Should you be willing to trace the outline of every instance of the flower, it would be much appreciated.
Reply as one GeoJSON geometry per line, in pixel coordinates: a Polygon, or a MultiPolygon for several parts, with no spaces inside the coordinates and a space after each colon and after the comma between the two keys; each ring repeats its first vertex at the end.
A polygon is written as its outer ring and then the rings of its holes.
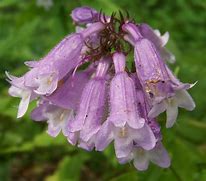
{"type": "MultiPolygon", "coordinates": [[[[35,96],[42,95],[51,95],[57,88],[59,82],[77,66],[79,65],[82,60],[81,50],[83,49],[84,38],[85,40],[89,36],[97,31],[100,31],[103,27],[102,23],[97,23],[89,27],[80,33],[75,33],[66,37],[54,48],[43,58],[37,62],[31,61],[33,62],[26,62],[26,65],[30,66],[32,69],[26,73],[26,74],[19,78],[15,78],[12,76],[8,76],[13,86],[24,91],[18,91],[18,93],[12,93],[11,96],[18,97],[23,97],[22,101],[23,100],[27,100],[27,105],[23,106],[21,104],[19,109],[21,113],[19,113],[17,117],[22,117],[26,111],[28,107],[29,99],[30,96],[25,96],[25,91],[31,95],[32,94],[37,95],[35,96]],[[21,83],[14,84],[16,83],[14,82],[19,81],[20,79],[21,83]]],[[[13,92],[17,92],[17,89],[12,88],[13,92]]]]}
{"type": "Polygon", "coordinates": [[[193,110],[195,106],[194,102],[186,91],[188,89],[192,87],[190,84],[184,84],[179,81],[171,72],[168,67],[162,59],[160,54],[157,49],[154,43],[143,36],[139,30],[133,23],[128,23],[123,26],[124,30],[128,32],[131,36],[129,41],[133,41],[135,54],[135,64],[137,73],[144,90],[147,94],[148,97],[152,102],[153,107],[149,113],[149,117],[155,117],[159,115],[163,111],[167,110],[167,120],[166,127],[169,128],[173,126],[177,117],[178,109],[176,108],[181,107],[185,108],[188,110],[193,110]],[[182,96],[180,100],[180,95],[182,96]]]}
{"type": "Polygon", "coordinates": [[[172,73],[167,67],[167,69],[169,74],[171,78],[172,84],[173,82],[174,95],[169,97],[165,99],[156,99],[153,104],[154,104],[153,108],[151,109],[149,113],[149,117],[155,117],[166,110],[167,116],[166,123],[166,127],[169,128],[173,126],[177,118],[178,114],[178,107],[184,108],[185,109],[191,111],[195,108],[195,104],[192,98],[187,91],[187,89],[188,89],[194,86],[195,85],[185,84],[181,83],[172,73]]]}
{"type": "Polygon", "coordinates": [[[116,156],[120,159],[127,156],[131,151],[133,147],[133,142],[137,143],[145,149],[149,150],[153,148],[155,144],[155,138],[151,130],[147,124],[146,124],[144,119],[140,117],[137,107],[137,100],[135,90],[134,82],[127,74],[124,70],[125,68],[125,56],[121,53],[115,53],[113,56],[113,60],[115,68],[115,73],[116,73],[115,77],[111,80],[110,89],[110,114],[100,130],[97,136],[96,143],[96,149],[102,151],[114,138],[116,156]]]}
{"type": "Polygon", "coordinates": [[[149,25],[142,23],[144,24],[140,24],[139,29],[139,30],[143,36],[144,37],[150,40],[156,47],[158,51],[159,52],[160,52],[162,59],[169,62],[170,63],[174,63],[175,61],[175,56],[169,51],[164,47],[167,43],[169,39],[169,32],[167,32],[163,35],[161,37],[161,34],[159,30],[153,30],[149,25]]]}
{"type": "Polygon", "coordinates": [[[79,94],[81,94],[85,85],[89,80],[89,78],[94,70],[90,69],[89,70],[82,72],[77,73],[74,77],[65,78],[54,93],[49,96],[42,97],[42,100],[40,100],[37,107],[32,111],[31,116],[32,119],[38,121],[47,121],[48,125],[48,134],[54,137],[55,137],[59,134],[61,130],[66,137],[67,135],[67,130],[68,124],[70,120],[74,119],[74,112],[76,111],[79,104],[79,94]]]}
{"type": "Polygon", "coordinates": [[[161,134],[161,128],[158,122],[158,115],[165,111],[167,115],[166,126],[168,128],[173,126],[176,120],[178,113],[178,107],[184,108],[191,111],[195,108],[195,104],[192,98],[187,91],[195,84],[181,83],[172,72],[167,63],[175,63],[175,57],[165,46],[169,39],[169,33],[167,32],[163,35],[157,30],[153,30],[148,24],[136,24],[128,15],[124,16],[120,11],[119,15],[114,13],[110,16],[107,16],[103,13],[89,7],[79,7],[72,11],[71,16],[76,26],[76,32],[67,36],[43,58],[38,61],[28,61],[24,63],[31,69],[19,78],[6,73],[10,84],[9,94],[14,97],[18,97],[21,99],[18,110],[17,117],[22,117],[26,112],[30,102],[37,99],[37,106],[31,113],[31,118],[36,121],[48,123],[47,133],[54,138],[62,132],[70,144],[75,145],[89,151],[93,150],[102,151],[110,144],[114,142],[115,153],[119,163],[123,164],[132,161],[136,169],[142,171],[147,169],[150,161],[159,166],[165,168],[169,167],[171,162],[168,154],[163,144],[163,139],[164,135],[161,134]],[[131,63],[128,58],[134,51],[134,61],[131,63]]]}
{"type": "Polygon", "coordinates": [[[143,149],[139,147],[135,147],[132,152],[131,155],[131,159],[134,159],[133,163],[136,169],[143,171],[147,169],[150,161],[159,166],[163,168],[168,168],[170,165],[170,160],[169,156],[167,152],[163,146],[162,143],[157,143],[155,147],[153,149],[149,150],[148,151],[143,149]]]}
{"type": "Polygon", "coordinates": [[[10,76],[8,72],[6,72],[7,78],[8,76],[8,81],[10,82],[11,86],[9,89],[9,94],[14,97],[18,97],[22,99],[21,100],[18,109],[17,118],[19,118],[23,116],[27,110],[30,102],[32,100],[36,97],[35,96],[32,92],[31,90],[24,86],[24,81],[23,77],[19,78],[16,77],[11,75],[10,76]]]}
{"type": "Polygon", "coordinates": [[[49,103],[48,101],[41,101],[38,106],[39,107],[35,108],[31,114],[32,119],[38,121],[44,121],[46,120],[48,124],[48,128],[47,132],[50,136],[55,137],[62,131],[65,136],[67,136],[67,130],[68,122],[74,117],[74,113],[73,109],[65,109],[54,105],[49,103]]]}
{"type": "Polygon", "coordinates": [[[72,11],[71,16],[74,22],[78,24],[83,24],[92,23],[96,21],[98,21],[98,12],[96,10],[89,7],[78,7],[80,8],[76,8],[72,11]]]}
{"type": "Polygon", "coordinates": [[[103,115],[104,107],[106,96],[106,75],[109,65],[110,57],[105,57],[100,60],[100,61],[97,67],[95,74],[91,80],[86,84],[82,94],[78,110],[77,111],[75,118],[71,121],[69,122],[68,131],[73,134],[77,135],[79,136],[75,136],[75,141],[70,141],[73,139],[68,136],[68,139],[71,143],[76,144],[79,139],[79,146],[82,147],[82,143],[84,144],[84,148],[89,150],[93,148],[94,144],[90,142],[99,130],[101,125],[103,115]],[[87,141],[88,142],[89,142],[88,146],[86,146],[87,141]]]}

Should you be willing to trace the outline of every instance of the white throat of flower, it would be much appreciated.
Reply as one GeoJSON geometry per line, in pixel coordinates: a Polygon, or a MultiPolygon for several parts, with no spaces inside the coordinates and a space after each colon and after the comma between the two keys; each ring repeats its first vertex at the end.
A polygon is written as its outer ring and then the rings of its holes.
{"type": "Polygon", "coordinates": [[[59,108],[57,107],[56,109],[50,112],[46,112],[44,113],[46,118],[47,118],[48,125],[49,125],[48,129],[48,133],[52,136],[57,136],[61,130],[66,137],[67,133],[67,125],[70,120],[74,118],[74,111],[71,109],[65,109],[59,108]]]}
{"type": "Polygon", "coordinates": [[[44,75],[39,75],[35,80],[36,84],[37,83],[38,87],[34,92],[38,93],[36,94],[44,95],[48,95],[55,91],[56,87],[57,89],[58,81],[58,76],[56,72],[52,72],[52,73],[44,75]]]}

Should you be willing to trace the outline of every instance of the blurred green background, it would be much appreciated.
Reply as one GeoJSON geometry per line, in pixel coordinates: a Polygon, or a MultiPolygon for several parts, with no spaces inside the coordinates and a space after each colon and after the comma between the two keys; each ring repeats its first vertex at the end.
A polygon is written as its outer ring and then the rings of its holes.
{"type": "MultiPolygon", "coordinates": [[[[206,110],[205,106],[206,100],[205,94],[206,88],[206,4],[206,0],[177,0],[173,1],[169,0],[130,0],[97,0],[93,1],[85,0],[51,0],[52,4],[45,6],[40,5],[50,0],[0,0],[0,89],[0,181],[14,180],[19,181],[38,181],[42,180],[49,181],[102,181],[106,180],[119,181],[206,181],[206,110]],[[69,15],[72,9],[83,5],[87,5],[110,14],[114,11],[121,10],[127,10],[130,14],[138,22],[145,22],[158,29],[163,33],[166,31],[170,31],[170,40],[167,46],[176,56],[177,62],[171,67],[182,81],[193,83],[199,81],[190,91],[197,105],[196,109],[192,112],[187,112],[181,109],[176,125],[171,129],[166,129],[164,125],[164,116],[162,116],[160,122],[162,125],[163,141],[172,159],[172,166],[168,169],[162,169],[152,164],[147,171],[143,172],[136,171],[132,164],[120,165],[115,158],[112,145],[102,153],[96,152],[87,152],[69,145],[66,139],[61,135],[56,138],[49,137],[46,133],[46,123],[36,123],[29,119],[29,112],[20,120],[16,120],[17,107],[20,99],[10,98],[7,93],[9,85],[5,80],[5,70],[15,75],[21,75],[28,69],[23,65],[23,61],[34,60],[38,59],[44,55],[66,35],[74,31],[74,27],[69,15]]],[[[30,105],[30,110],[35,106],[30,105]]]]}

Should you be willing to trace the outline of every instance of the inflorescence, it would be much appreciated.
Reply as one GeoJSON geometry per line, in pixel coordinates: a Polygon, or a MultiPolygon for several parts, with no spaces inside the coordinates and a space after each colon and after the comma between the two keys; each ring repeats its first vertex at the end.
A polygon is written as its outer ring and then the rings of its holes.
{"type": "Polygon", "coordinates": [[[124,16],[121,12],[107,16],[102,13],[88,7],[81,7],[73,10],[71,16],[76,25],[76,32],[71,34],[66,37],[44,57],[38,61],[30,61],[24,63],[31,69],[21,77],[17,77],[7,74],[11,86],[9,90],[9,94],[14,97],[21,97],[17,118],[23,117],[31,101],[37,100],[37,107],[31,112],[31,118],[36,121],[46,121],[48,125],[47,133],[55,138],[61,131],[71,145],[75,145],[89,151],[93,150],[102,151],[113,141],[117,159],[121,163],[133,161],[135,167],[139,170],[147,170],[150,161],[164,168],[169,167],[170,163],[170,159],[167,152],[162,143],[162,137],[160,126],[157,121],[157,116],[166,110],[166,127],[169,128],[173,126],[176,120],[178,113],[178,107],[184,108],[191,111],[195,108],[195,103],[187,91],[193,84],[182,83],[177,79],[169,68],[167,62],[174,63],[175,59],[174,55],[167,50],[165,46],[169,38],[168,31],[162,36],[158,30],[153,30],[148,24],[136,24],[128,15],[124,16]],[[127,58],[130,54],[134,54],[134,67],[129,70],[127,58]]]}

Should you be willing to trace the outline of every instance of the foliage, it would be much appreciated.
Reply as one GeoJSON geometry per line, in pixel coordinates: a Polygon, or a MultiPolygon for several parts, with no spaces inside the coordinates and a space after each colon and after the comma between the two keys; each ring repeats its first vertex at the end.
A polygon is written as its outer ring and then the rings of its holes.
{"type": "MultiPolygon", "coordinates": [[[[42,7],[37,6],[35,0],[0,0],[0,58],[1,62],[0,71],[0,136],[1,140],[0,145],[0,180],[33,180],[60,181],[69,180],[73,181],[82,180],[92,180],[131,181],[135,180],[154,181],[164,180],[173,181],[201,181],[206,180],[206,124],[204,91],[206,90],[206,76],[205,50],[206,35],[205,31],[206,23],[206,1],[200,0],[180,0],[174,1],[164,0],[133,1],[121,0],[98,0],[94,1],[88,0],[53,0],[54,4],[50,9],[46,10],[42,7]],[[193,82],[198,81],[197,85],[191,90],[191,94],[195,99],[197,106],[196,110],[192,112],[181,111],[177,124],[171,129],[167,130],[162,126],[164,136],[168,140],[163,140],[170,153],[172,160],[172,166],[168,169],[161,169],[152,164],[147,172],[137,172],[130,164],[124,165],[119,165],[114,157],[114,151],[111,146],[104,153],[93,152],[89,153],[83,150],[77,149],[69,145],[66,139],[61,135],[54,139],[48,136],[45,131],[46,127],[46,123],[36,123],[29,119],[29,114],[21,120],[16,119],[18,99],[10,98],[7,92],[9,85],[5,80],[5,76],[4,71],[7,70],[13,74],[19,75],[26,71],[22,65],[25,60],[38,59],[44,55],[59,41],[67,34],[74,31],[69,14],[73,8],[82,5],[88,5],[108,13],[119,9],[129,11],[130,15],[140,22],[146,22],[156,28],[160,28],[161,32],[169,31],[171,36],[170,42],[168,46],[174,53],[177,57],[177,63],[171,67],[175,70],[179,70],[178,76],[185,82],[193,82]]],[[[164,116],[161,117],[160,123],[164,122],[164,116]]]]}

